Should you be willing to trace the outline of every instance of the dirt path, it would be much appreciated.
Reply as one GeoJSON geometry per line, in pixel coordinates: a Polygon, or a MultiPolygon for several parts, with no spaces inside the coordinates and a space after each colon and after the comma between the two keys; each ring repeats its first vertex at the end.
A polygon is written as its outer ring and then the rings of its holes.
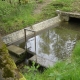
{"type": "Polygon", "coordinates": [[[43,8],[52,2],[52,0],[44,0],[43,3],[38,3],[36,9],[34,10],[34,14],[40,14],[43,8]]]}

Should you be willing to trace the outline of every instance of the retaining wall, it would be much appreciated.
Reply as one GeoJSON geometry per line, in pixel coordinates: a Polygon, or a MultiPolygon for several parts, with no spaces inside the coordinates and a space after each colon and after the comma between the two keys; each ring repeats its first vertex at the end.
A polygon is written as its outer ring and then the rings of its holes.
{"type": "Polygon", "coordinates": [[[65,21],[69,21],[69,19],[70,17],[75,18],[79,18],[80,20],[80,13],[72,12],[68,12],[57,10],[56,11],[58,15],[59,15],[61,20],[65,21]]]}
{"type": "MultiPolygon", "coordinates": [[[[29,29],[31,29],[35,31],[37,36],[39,34],[41,33],[41,32],[52,27],[54,27],[58,26],[61,21],[59,17],[59,16],[52,18],[42,22],[35,24],[30,27],[26,27],[29,29]]],[[[5,42],[5,44],[9,45],[15,43],[16,45],[17,42],[20,43],[25,40],[24,37],[24,29],[17,31],[7,35],[3,37],[2,38],[3,42],[5,42]]],[[[27,39],[31,38],[31,37],[35,36],[34,33],[33,33],[29,31],[26,32],[27,39]]]]}

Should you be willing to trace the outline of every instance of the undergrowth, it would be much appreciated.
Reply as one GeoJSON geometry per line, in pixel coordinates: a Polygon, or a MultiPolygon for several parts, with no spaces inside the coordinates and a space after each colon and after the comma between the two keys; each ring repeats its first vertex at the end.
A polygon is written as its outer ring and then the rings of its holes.
{"type": "Polygon", "coordinates": [[[18,5],[20,4],[14,5],[7,3],[9,2],[4,1],[0,1],[0,19],[1,17],[0,22],[0,27],[2,31],[5,31],[5,33],[10,33],[14,31],[16,31],[23,28],[27,26],[31,26],[30,25],[36,22],[36,18],[35,17],[34,18],[32,14],[35,7],[35,2],[32,2],[32,1],[26,4],[18,5]]]}

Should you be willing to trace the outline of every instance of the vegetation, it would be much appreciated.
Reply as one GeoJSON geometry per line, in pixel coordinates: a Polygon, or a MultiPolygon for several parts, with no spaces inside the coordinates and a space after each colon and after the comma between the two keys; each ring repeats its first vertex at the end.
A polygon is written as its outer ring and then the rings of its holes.
{"type": "Polygon", "coordinates": [[[26,80],[23,75],[19,72],[14,62],[8,52],[6,45],[2,42],[1,37],[0,38],[0,80],[26,80]]]}
{"type": "MultiPolygon", "coordinates": [[[[27,78],[26,79],[30,80],[34,79],[32,80],[80,80],[80,41],[78,42],[77,43],[77,44],[74,49],[72,53],[71,58],[64,61],[60,61],[55,64],[56,65],[46,70],[41,74],[37,72],[34,74],[32,72],[28,73],[26,73],[23,75],[27,78]]],[[[35,69],[31,68],[33,72],[33,70],[35,69]]]]}
{"type": "MultiPolygon", "coordinates": [[[[43,9],[41,13],[39,14],[34,14],[35,6],[36,8],[37,4],[39,4],[43,2],[43,0],[9,0],[10,1],[14,1],[12,2],[8,2],[8,0],[4,0],[0,0],[0,34],[4,35],[12,32],[23,28],[29,26],[30,26],[35,23],[42,21],[46,19],[51,18],[55,16],[56,16],[55,10],[56,12],[57,8],[59,10],[76,12],[80,12],[80,8],[79,10],[80,4],[80,0],[54,0],[44,8],[43,9]],[[38,3],[35,2],[38,1],[38,3]]],[[[73,54],[72,54],[70,59],[64,61],[60,61],[55,64],[55,66],[46,70],[41,74],[36,71],[34,75],[34,71],[38,68],[36,67],[35,69],[34,64],[31,68],[27,68],[30,70],[29,72],[24,74],[24,76],[25,76],[27,80],[80,80],[80,41],[79,41],[73,51],[73,54]]],[[[6,72],[10,70],[10,69],[6,71],[6,69],[4,69],[5,71],[6,72]]],[[[6,75],[4,74],[5,77],[10,75],[6,75]]],[[[13,76],[12,74],[10,77],[13,76]]]]}
{"type": "Polygon", "coordinates": [[[35,23],[36,20],[35,17],[34,18],[31,14],[34,8],[35,2],[34,4],[30,2],[31,3],[26,4],[18,5],[20,4],[14,5],[10,4],[7,2],[0,1],[0,19],[1,17],[0,22],[0,27],[2,32],[3,30],[4,34],[5,32],[8,33],[21,29],[24,27],[26,27],[26,25],[32,25],[30,24],[35,23]]]}
{"type": "Polygon", "coordinates": [[[44,20],[51,18],[55,16],[56,16],[56,12],[55,12],[58,8],[58,10],[71,11],[80,11],[79,7],[80,3],[80,1],[78,0],[65,0],[67,1],[63,0],[51,0],[53,1],[49,4],[44,8],[43,8],[42,12],[38,14],[34,14],[34,11],[38,4],[44,4],[42,3],[46,0],[8,0],[10,1],[6,0],[0,0],[0,34],[4,35],[15,31],[23,28],[28,26],[32,26],[31,25],[44,20]]]}

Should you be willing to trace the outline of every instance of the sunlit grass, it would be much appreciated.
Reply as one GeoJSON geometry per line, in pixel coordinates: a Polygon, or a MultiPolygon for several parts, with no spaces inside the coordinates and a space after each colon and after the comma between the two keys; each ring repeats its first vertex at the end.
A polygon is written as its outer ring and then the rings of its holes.
{"type": "Polygon", "coordinates": [[[0,1],[1,2],[0,5],[1,3],[0,8],[0,15],[1,19],[0,20],[1,24],[0,25],[2,26],[2,30],[4,30],[6,34],[7,33],[11,33],[12,32],[23,28],[33,24],[36,22],[36,18],[35,17],[34,18],[32,14],[36,4],[35,3],[34,1],[33,3],[31,2],[26,4],[18,5],[18,4],[13,6],[10,4],[4,1],[0,1]],[[3,5],[4,3],[4,7],[3,5]]]}

